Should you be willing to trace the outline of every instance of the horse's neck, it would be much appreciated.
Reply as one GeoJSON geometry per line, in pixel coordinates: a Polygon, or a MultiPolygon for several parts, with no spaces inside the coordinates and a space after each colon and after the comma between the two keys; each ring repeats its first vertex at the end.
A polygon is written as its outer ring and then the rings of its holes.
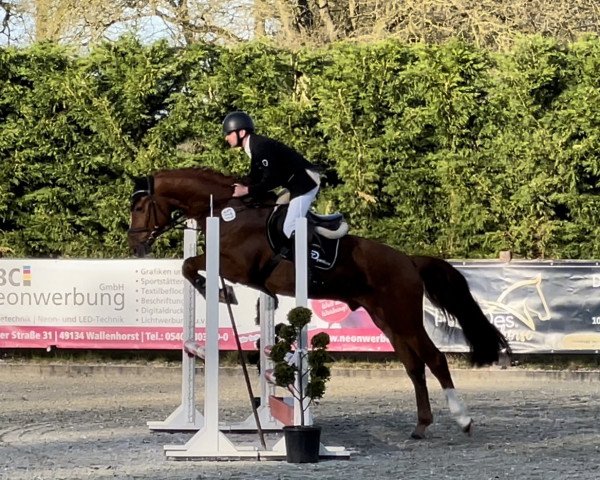
{"type": "Polygon", "coordinates": [[[157,190],[160,188],[160,195],[170,198],[173,205],[185,209],[189,217],[208,216],[211,204],[215,206],[221,205],[231,197],[232,190],[230,186],[221,181],[211,181],[211,179],[200,178],[191,175],[184,176],[177,181],[161,183],[157,190]]]}

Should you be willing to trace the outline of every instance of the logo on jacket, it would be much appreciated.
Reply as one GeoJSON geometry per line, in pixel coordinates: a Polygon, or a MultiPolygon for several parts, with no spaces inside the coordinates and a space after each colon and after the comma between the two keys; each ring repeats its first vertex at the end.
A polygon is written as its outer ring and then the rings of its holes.
{"type": "Polygon", "coordinates": [[[267,159],[263,159],[262,162],[261,162],[264,167],[268,167],[269,163],[267,159]]]}

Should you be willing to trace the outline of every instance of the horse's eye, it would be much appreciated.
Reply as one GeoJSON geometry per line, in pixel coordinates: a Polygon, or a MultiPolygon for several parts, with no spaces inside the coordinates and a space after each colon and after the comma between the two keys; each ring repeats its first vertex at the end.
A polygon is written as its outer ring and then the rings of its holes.
{"type": "Polygon", "coordinates": [[[134,209],[135,212],[143,212],[143,207],[139,206],[136,206],[134,209]]]}

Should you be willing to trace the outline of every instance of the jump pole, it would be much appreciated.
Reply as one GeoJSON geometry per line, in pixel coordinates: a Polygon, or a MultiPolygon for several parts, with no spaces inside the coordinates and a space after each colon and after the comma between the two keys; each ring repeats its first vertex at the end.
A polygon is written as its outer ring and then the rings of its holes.
{"type": "MultiPolygon", "coordinates": [[[[275,395],[275,385],[265,379],[265,371],[273,369],[273,363],[269,356],[265,353],[265,346],[274,344],[275,339],[274,320],[275,300],[270,296],[261,291],[259,298],[260,347],[259,352],[259,362],[261,375],[259,380],[260,390],[260,405],[257,410],[261,427],[263,431],[280,431],[285,424],[274,416],[271,409],[270,399],[275,395]]],[[[256,420],[252,414],[243,421],[238,423],[223,425],[221,427],[221,431],[241,432],[253,432],[257,431],[256,420]]]]}
{"type": "MultiPolygon", "coordinates": [[[[200,430],[204,424],[204,416],[196,409],[196,358],[204,360],[206,353],[204,348],[198,345],[195,339],[196,323],[196,298],[197,292],[189,282],[185,282],[183,292],[183,318],[181,404],[163,421],[147,421],[150,430],[167,432],[196,431],[200,430]]],[[[274,299],[261,292],[260,297],[260,336],[262,345],[271,345],[274,341],[274,299]]],[[[268,382],[261,376],[260,382],[261,396],[261,405],[258,410],[261,425],[264,430],[280,430],[283,424],[271,415],[269,404],[269,397],[274,394],[275,387],[268,382]]],[[[184,231],[183,248],[184,259],[197,255],[197,220],[190,219],[186,223],[186,227],[184,231]]],[[[254,416],[250,415],[245,421],[234,424],[221,425],[221,430],[226,431],[254,432],[258,429],[254,416]]],[[[272,367],[272,362],[261,348],[260,357],[262,373],[272,367]]]]}
{"type": "MultiPolygon", "coordinates": [[[[308,308],[308,283],[307,279],[308,259],[307,218],[298,218],[296,221],[295,234],[295,306],[308,308]]],[[[301,424],[302,417],[304,414],[304,425],[313,425],[313,420],[309,406],[302,405],[299,399],[294,396],[291,403],[287,403],[285,398],[284,400],[273,396],[269,399],[286,418],[293,418],[293,424],[297,425],[301,424]],[[286,414],[282,413],[287,411],[291,413],[286,414]]],[[[306,349],[308,342],[308,329],[306,325],[300,333],[299,346],[302,349],[306,349]]],[[[306,375],[296,375],[295,386],[296,391],[303,391],[306,387],[306,375]]],[[[306,364],[300,360],[300,356],[298,356],[296,367],[299,369],[306,364]]],[[[262,370],[264,376],[266,370],[262,370]]]]}
{"type": "Polygon", "coordinates": [[[165,445],[164,449],[167,457],[188,457],[205,456],[218,457],[223,451],[235,452],[235,447],[219,432],[218,423],[219,416],[218,407],[218,372],[219,364],[218,338],[219,316],[218,304],[219,286],[219,217],[208,217],[206,223],[206,250],[211,253],[206,255],[206,316],[205,369],[204,423],[195,435],[185,445],[165,445]]]}
{"type": "MultiPolygon", "coordinates": [[[[306,218],[297,218],[295,226],[295,257],[294,261],[295,267],[295,306],[308,308],[308,283],[307,279],[308,257],[307,223],[306,218]]],[[[279,417],[280,422],[284,425],[290,424],[301,425],[302,414],[304,417],[304,425],[313,425],[313,420],[311,412],[308,406],[304,408],[299,399],[294,396],[292,397],[280,398],[271,393],[269,400],[272,409],[279,417]]],[[[303,391],[306,387],[306,375],[296,375],[295,387],[296,391],[303,391]]],[[[301,332],[299,342],[302,349],[306,348],[308,341],[308,330],[305,326],[301,332]]],[[[273,345],[274,335],[271,335],[270,342],[265,345],[273,345]]],[[[300,368],[300,356],[298,356],[297,367],[300,368]]],[[[268,370],[261,370],[263,378],[268,370]]],[[[282,438],[280,443],[284,443],[282,438]]],[[[282,444],[283,449],[286,446],[282,444]]]]}
{"type": "MultiPolygon", "coordinates": [[[[296,220],[295,252],[295,307],[301,307],[308,308],[308,252],[307,221],[305,217],[301,217],[296,220]]],[[[301,424],[302,417],[304,417],[304,425],[313,425],[313,419],[310,411],[310,407],[302,404],[299,399],[294,398],[294,423],[297,425],[301,424]]],[[[305,392],[307,380],[306,371],[306,362],[301,362],[301,356],[298,354],[297,363],[297,367],[300,374],[296,376],[295,386],[298,392],[305,392]],[[304,366],[304,371],[299,370],[304,366]]],[[[301,331],[299,340],[301,349],[307,349],[308,345],[308,326],[305,326],[301,331]]]]}
{"type": "MultiPolygon", "coordinates": [[[[188,282],[184,282],[183,297],[184,313],[183,311],[182,385],[181,404],[163,421],[150,421],[146,423],[151,431],[166,431],[170,432],[185,431],[197,431],[204,425],[204,416],[196,409],[195,380],[196,358],[204,358],[205,354],[204,349],[198,346],[195,340],[196,320],[196,289],[188,282]]],[[[197,255],[197,220],[187,220],[184,232],[184,259],[197,255]]]]}
{"type": "MultiPolygon", "coordinates": [[[[307,279],[308,257],[307,223],[306,218],[297,218],[295,226],[295,257],[294,261],[295,269],[295,306],[308,308],[308,283],[307,279]]],[[[302,415],[304,414],[304,425],[312,425],[313,421],[310,407],[302,408],[301,401],[294,396],[282,398],[271,394],[269,398],[269,402],[272,410],[279,418],[280,423],[287,425],[293,424],[297,425],[301,424],[302,415]]],[[[306,375],[296,375],[295,387],[296,391],[303,391],[306,387],[306,375]]],[[[308,341],[308,330],[305,326],[301,332],[299,342],[300,348],[306,348],[308,341]]],[[[270,342],[265,345],[273,345],[275,335],[271,335],[270,342]]],[[[300,358],[298,355],[297,366],[300,369],[300,358]]],[[[262,370],[263,378],[268,370],[262,370]]]]}
{"type": "Polygon", "coordinates": [[[258,460],[264,457],[270,457],[283,458],[286,453],[272,450],[261,450],[255,445],[235,446],[221,431],[219,425],[219,371],[218,328],[219,324],[219,217],[208,217],[206,226],[206,309],[205,378],[204,414],[204,424],[198,432],[183,445],[164,445],[166,457],[176,459],[197,459],[201,460],[236,459],[249,458],[258,460]]]}
{"type": "MultiPolygon", "coordinates": [[[[219,302],[219,218],[209,217],[206,224],[206,249],[207,253],[206,272],[207,279],[206,300],[206,342],[204,351],[195,343],[195,291],[192,286],[189,296],[184,293],[184,298],[188,300],[186,312],[191,312],[191,322],[186,322],[184,328],[185,333],[183,353],[182,384],[182,405],[163,422],[148,422],[161,424],[178,425],[172,418],[185,418],[186,404],[183,400],[190,398],[195,420],[201,424],[196,434],[183,445],[164,445],[167,458],[208,460],[213,459],[285,459],[285,438],[280,439],[272,448],[265,451],[253,445],[236,447],[222,432],[223,428],[219,426],[218,403],[218,376],[219,361],[218,354],[219,302]],[[204,417],[195,408],[195,357],[190,355],[192,350],[199,354],[204,353],[205,367],[205,394],[204,417]],[[186,360],[192,360],[190,369],[186,360]]],[[[261,341],[265,340],[269,335],[274,338],[273,304],[266,301],[268,297],[261,297],[261,316],[264,312],[261,330],[261,341]]],[[[265,397],[272,394],[274,386],[268,385],[261,374],[261,400],[265,399],[265,409],[262,416],[267,416],[279,430],[282,424],[272,417],[265,397]]],[[[304,239],[300,247],[300,251],[304,250],[304,305],[308,304],[306,272],[307,256],[306,219],[300,227],[300,237],[304,239]]],[[[347,458],[351,455],[342,447],[327,447],[321,444],[320,456],[324,458],[347,458]]],[[[187,256],[196,255],[196,222],[188,226],[193,233],[193,247],[187,256]]],[[[270,360],[261,357],[261,366],[265,367],[264,372],[270,360]]],[[[183,430],[174,427],[173,431],[183,430]]],[[[297,284],[302,282],[301,277],[297,284]]]]}

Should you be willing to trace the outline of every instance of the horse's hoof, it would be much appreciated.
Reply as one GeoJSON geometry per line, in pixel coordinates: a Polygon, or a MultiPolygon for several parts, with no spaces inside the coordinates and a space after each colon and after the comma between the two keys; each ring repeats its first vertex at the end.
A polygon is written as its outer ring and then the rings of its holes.
{"type": "Polygon", "coordinates": [[[426,426],[418,425],[417,426],[411,435],[411,438],[417,440],[422,440],[426,438],[425,434],[426,426]]]}
{"type": "Polygon", "coordinates": [[[202,297],[206,298],[206,292],[205,288],[200,287],[196,286],[194,286],[194,287],[198,293],[199,293],[203,296],[202,297]]]}
{"type": "Polygon", "coordinates": [[[471,420],[467,426],[463,427],[463,431],[468,437],[472,436],[473,430],[473,421],[471,418],[471,420]]]}
{"type": "Polygon", "coordinates": [[[219,293],[219,302],[222,303],[228,303],[232,305],[237,305],[238,303],[235,293],[232,287],[228,285],[226,285],[225,290],[220,288],[219,293]]]}
{"type": "Polygon", "coordinates": [[[197,279],[191,282],[194,288],[205,298],[206,296],[206,283],[204,279],[202,278],[197,278],[197,279]]]}

